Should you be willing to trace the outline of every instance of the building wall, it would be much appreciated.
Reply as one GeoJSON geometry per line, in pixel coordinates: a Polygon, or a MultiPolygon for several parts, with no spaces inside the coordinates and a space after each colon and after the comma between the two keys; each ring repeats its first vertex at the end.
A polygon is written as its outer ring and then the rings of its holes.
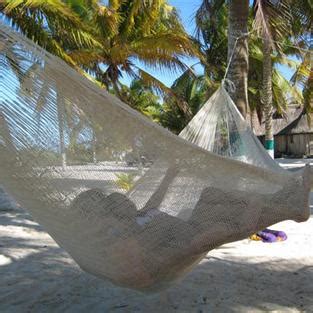
{"type": "Polygon", "coordinates": [[[295,156],[300,157],[313,155],[313,134],[305,133],[306,134],[301,134],[285,135],[275,136],[275,155],[278,156],[284,155],[295,156]]]}

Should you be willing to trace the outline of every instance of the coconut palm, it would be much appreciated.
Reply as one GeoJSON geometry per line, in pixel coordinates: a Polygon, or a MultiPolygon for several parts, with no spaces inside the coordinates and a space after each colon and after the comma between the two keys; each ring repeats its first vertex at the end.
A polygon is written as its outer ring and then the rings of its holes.
{"type": "Polygon", "coordinates": [[[292,21],[290,13],[290,9],[288,1],[281,0],[277,1],[265,0],[255,0],[254,3],[255,16],[254,23],[254,28],[263,40],[263,70],[262,93],[261,101],[263,105],[265,124],[265,147],[273,158],[274,156],[274,139],[272,127],[273,103],[272,74],[273,69],[272,58],[272,52],[281,53],[282,51],[281,44],[292,35],[291,29],[292,21]]]}
{"type": "MultiPolygon", "coordinates": [[[[95,76],[108,89],[112,88],[117,96],[126,101],[121,91],[122,87],[120,80],[125,74],[135,79],[139,79],[147,85],[152,87],[163,95],[168,94],[175,95],[171,89],[167,87],[145,70],[140,64],[161,70],[168,69],[175,71],[186,70],[187,66],[181,61],[181,57],[197,55],[197,50],[181,25],[176,11],[173,7],[168,5],[166,0],[154,0],[148,1],[126,0],[109,1],[107,6],[98,1],[86,1],[85,6],[90,14],[83,14],[86,23],[93,25],[94,35],[101,44],[102,48],[80,49],[71,51],[70,56],[79,64],[95,76]]],[[[188,108],[182,101],[177,102],[184,111],[188,113],[188,108]]]]}
{"type": "MultiPolygon", "coordinates": [[[[278,69],[277,65],[286,65],[291,69],[296,70],[298,66],[298,62],[289,58],[284,54],[271,54],[271,63],[273,66],[271,79],[272,81],[272,110],[283,116],[288,109],[288,105],[298,103],[300,106],[303,101],[303,98],[300,90],[297,85],[295,85],[287,79],[284,76],[278,69]]],[[[264,75],[263,73],[264,63],[263,64],[264,56],[262,47],[263,43],[261,39],[256,37],[251,37],[249,41],[249,62],[250,66],[249,71],[249,86],[248,90],[250,110],[251,114],[257,113],[260,121],[263,120],[264,112],[264,106],[262,101],[263,89],[261,88],[264,75]]],[[[290,52],[289,46],[286,45],[281,47],[283,52],[290,52]]],[[[253,118],[251,118],[251,122],[253,122],[253,118]]]]}
{"type": "Polygon", "coordinates": [[[92,36],[90,30],[81,20],[77,14],[66,4],[66,1],[58,0],[38,0],[34,1],[24,0],[0,0],[0,12],[4,14],[10,24],[28,37],[51,53],[62,58],[72,66],[76,65],[72,58],[68,55],[68,50],[95,46],[100,47],[100,45],[92,36]]]}
{"type": "MultiPolygon", "coordinates": [[[[231,63],[230,70],[232,77],[228,76],[236,85],[235,94],[239,93],[240,99],[245,99],[247,93],[250,99],[250,109],[260,108],[260,101],[257,100],[257,96],[261,96],[262,104],[266,121],[267,139],[272,144],[272,129],[271,125],[273,105],[277,107],[279,111],[283,111],[288,99],[295,98],[298,102],[301,98],[297,89],[292,87],[288,82],[279,75],[277,69],[273,70],[275,62],[291,65],[291,61],[287,59],[285,53],[290,54],[294,53],[286,44],[290,44],[291,28],[291,19],[289,2],[286,0],[281,0],[273,2],[269,0],[255,0],[253,6],[255,13],[251,16],[254,20],[254,29],[258,31],[258,36],[264,38],[263,51],[259,51],[260,42],[255,37],[253,33],[249,35],[250,51],[252,54],[249,58],[249,62],[245,61],[248,54],[245,49],[246,38],[244,35],[248,28],[242,28],[241,32],[242,36],[233,34],[233,27],[230,23],[236,21],[238,29],[238,24],[243,23],[241,10],[236,12],[240,5],[246,5],[243,0],[239,5],[236,1],[230,1],[228,9],[226,1],[218,0],[205,0],[196,15],[196,22],[201,34],[201,39],[205,44],[206,53],[208,57],[207,61],[210,65],[207,69],[207,75],[221,80],[223,76],[216,69],[216,64],[222,65],[222,70],[225,70],[226,62],[226,58],[221,57],[223,51],[225,52],[225,42],[223,47],[223,43],[228,36],[228,62],[233,51],[233,59],[231,63]],[[250,85],[248,92],[241,88],[245,83],[247,74],[249,75],[250,85]],[[234,78],[234,68],[243,73],[242,78],[234,78]],[[282,94],[282,90],[286,91],[288,85],[291,87],[286,96],[279,99],[282,94]],[[241,65],[236,64],[232,65],[237,54],[241,65]],[[272,80],[275,84],[274,100],[273,101],[272,80]],[[246,75],[248,62],[252,65],[246,75]],[[236,44],[235,50],[230,49],[231,44],[235,45],[234,40],[236,44]],[[263,85],[262,93],[258,93],[258,88],[263,85]],[[276,44],[276,40],[283,42],[280,45],[276,44]],[[260,81],[260,73],[264,73],[260,81]],[[261,61],[263,66],[260,70],[260,63],[261,61]],[[241,87],[237,83],[241,81],[241,87]],[[224,30],[228,28],[228,33],[224,30]],[[228,21],[226,18],[228,13],[228,21]]],[[[245,114],[245,108],[237,102],[232,94],[235,103],[242,113],[245,114]]],[[[252,23],[250,19],[245,25],[252,23]]]]}
{"type": "MultiPolygon", "coordinates": [[[[211,11],[206,8],[199,8],[203,11],[198,12],[196,16],[196,21],[198,29],[198,39],[203,43],[202,48],[207,56],[206,61],[207,65],[204,65],[207,78],[218,83],[222,80],[226,69],[227,57],[227,49],[228,9],[225,1],[215,1],[215,6],[210,7],[211,11]]],[[[248,88],[250,111],[256,108],[260,109],[261,107],[259,99],[262,94],[259,87],[262,85],[263,69],[262,67],[263,61],[262,40],[253,34],[249,34],[249,62],[250,66],[248,75],[249,79],[249,88],[248,88]]],[[[280,112],[284,111],[290,100],[299,102],[301,99],[298,89],[293,87],[282,75],[276,68],[273,73],[273,80],[275,87],[273,102],[274,107],[280,112]],[[289,86],[289,91],[282,97],[283,91],[284,93],[289,86]]],[[[296,62],[291,60],[286,56],[293,53],[288,45],[283,44],[280,50],[285,53],[278,53],[271,55],[273,65],[279,64],[283,64],[294,69],[296,68],[296,62]]],[[[249,24],[249,28],[252,28],[253,14],[250,14],[249,24]]]]}
{"type": "Polygon", "coordinates": [[[177,134],[187,125],[193,115],[195,115],[200,108],[203,104],[211,92],[211,90],[216,88],[215,86],[211,86],[211,83],[214,84],[207,76],[203,75],[196,75],[192,68],[186,71],[179,77],[175,80],[171,87],[177,95],[187,103],[190,111],[192,115],[191,117],[185,114],[179,107],[176,102],[177,100],[171,97],[165,97],[164,102],[162,106],[162,110],[160,114],[160,123],[165,127],[177,134]]]}
{"type": "MultiPolygon", "coordinates": [[[[292,79],[294,83],[299,83],[303,86],[304,104],[304,110],[311,113],[313,110],[313,0],[300,0],[293,3],[293,8],[291,12],[293,16],[294,20],[293,27],[293,31],[296,36],[296,42],[299,48],[304,48],[296,51],[298,56],[302,61],[300,65],[294,75],[292,79]]],[[[306,115],[310,118],[310,113],[306,115]]]]}
{"type": "MultiPolygon", "coordinates": [[[[78,65],[89,72],[107,88],[113,88],[116,95],[122,99],[120,79],[124,73],[136,79],[140,79],[159,92],[174,95],[171,89],[167,87],[142,68],[139,64],[161,69],[171,69],[172,71],[185,70],[186,66],[180,59],[184,56],[193,56],[198,53],[181,25],[175,9],[167,4],[166,0],[141,1],[135,0],[128,0],[110,1],[105,6],[101,1],[95,0],[38,1],[0,0],[0,9],[25,34],[52,53],[61,57],[73,66],[78,65]]],[[[188,113],[186,104],[182,101],[177,101],[181,108],[188,113]]]]}
{"type": "MultiPolygon", "coordinates": [[[[139,60],[149,66],[161,68],[170,68],[174,70],[185,69],[185,65],[180,61],[180,57],[187,55],[194,55],[196,51],[180,23],[176,11],[164,1],[152,1],[148,3],[140,1],[110,1],[106,7],[99,1],[78,0],[58,1],[32,1],[0,0],[0,8],[17,28],[40,45],[63,59],[76,68],[80,66],[91,73],[109,89],[113,87],[115,93],[124,101],[120,80],[123,71],[159,91],[174,95],[171,89],[167,87],[137,65],[139,60]]],[[[62,99],[58,97],[58,108],[60,139],[60,146],[63,162],[65,164],[64,122],[65,113],[62,99]]],[[[177,101],[186,114],[188,113],[186,104],[181,101],[177,101]]],[[[41,91],[43,95],[52,87],[44,84],[41,91]]],[[[38,103],[45,98],[39,96],[38,103]]],[[[17,59],[11,57],[9,61],[17,59]]]]}
{"type": "Polygon", "coordinates": [[[153,88],[145,85],[145,83],[140,80],[133,80],[129,87],[123,85],[121,92],[123,93],[123,97],[126,98],[128,104],[132,107],[150,118],[155,122],[159,122],[159,116],[162,109],[161,99],[153,92],[153,88]]]}
{"type": "Polygon", "coordinates": [[[196,17],[197,26],[201,29],[202,36],[207,45],[209,42],[209,47],[208,51],[214,51],[216,48],[222,56],[222,50],[218,48],[225,38],[217,35],[224,35],[223,29],[219,26],[228,24],[228,32],[227,36],[228,40],[228,55],[227,60],[232,59],[230,65],[229,70],[226,77],[235,84],[236,90],[235,92],[229,91],[231,96],[242,115],[245,117],[247,112],[248,104],[247,88],[248,76],[248,51],[247,36],[248,28],[249,6],[249,0],[233,0],[229,2],[228,9],[225,6],[226,0],[204,0],[197,12],[196,17]],[[203,25],[209,26],[209,30],[204,30],[203,25]],[[226,14],[228,10],[228,23],[224,18],[227,14],[226,14]]]}
{"type": "Polygon", "coordinates": [[[248,109],[248,67],[249,69],[248,62],[249,57],[248,54],[248,43],[247,39],[249,10],[249,0],[234,0],[229,2],[228,33],[228,62],[231,61],[228,73],[227,78],[234,82],[236,88],[234,92],[230,91],[230,94],[236,105],[245,119],[248,109]],[[233,58],[231,59],[233,51],[234,50],[233,58]]]}
{"type": "Polygon", "coordinates": [[[216,1],[214,4],[212,0],[210,5],[204,1],[196,13],[195,19],[196,25],[196,38],[201,43],[201,47],[206,57],[206,63],[203,64],[205,72],[210,79],[218,81],[224,76],[227,58],[227,39],[228,17],[228,9],[224,2],[225,1],[216,1]]]}

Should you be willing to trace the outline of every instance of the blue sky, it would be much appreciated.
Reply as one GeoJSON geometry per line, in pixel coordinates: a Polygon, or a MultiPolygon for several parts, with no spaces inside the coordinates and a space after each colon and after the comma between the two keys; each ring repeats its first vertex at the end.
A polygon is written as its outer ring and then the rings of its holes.
{"type": "Polygon", "coordinates": [[[187,31],[192,34],[194,30],[195,26],[194,20],[194,16],[202,1],[203,0],[169,0],[169,2],[172,6],[176,7],[180,15],[182,21],[187,31]]]}

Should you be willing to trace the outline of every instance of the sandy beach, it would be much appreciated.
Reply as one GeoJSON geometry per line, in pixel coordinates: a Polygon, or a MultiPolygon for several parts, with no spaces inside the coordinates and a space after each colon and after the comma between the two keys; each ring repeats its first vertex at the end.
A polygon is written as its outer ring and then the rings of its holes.
{"type": "MultiPolygon", "coordinates": [[[[81,271],[68,254],[54,242],[48,234],[21,208],[9,208],[0,210],[0,312],[76,312],[228,312],[313,312],[313,217],[307,222],[298,224],[289,220],[271,227],[275,229],[284,230],[288,236],[288,241],[271,244],[246,240],[225,245],[209,253],[205,259],[189,274],[161,294],[152,294],[148,295],[117,287],[81,271]]],[[[304,160],[283,160],[284,167],[290,168],[303,166],[304,160]]],[[[313,208],[313,194],[311,194],[311,208],[313,208]]]]}

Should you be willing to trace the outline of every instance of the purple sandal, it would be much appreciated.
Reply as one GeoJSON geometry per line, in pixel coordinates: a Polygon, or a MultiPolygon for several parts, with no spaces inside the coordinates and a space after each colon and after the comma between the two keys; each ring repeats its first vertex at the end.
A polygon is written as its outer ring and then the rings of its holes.
{"type": "Polygon", "coordinates": [[[261,231],[257,232],[257,235],[261,238],[263,242],[268,243],[272,243],[277,241],[277,237],[273,234],[269,232],[264,231],[261,231]]]}
{"type": "Polygon", "coordinates": [[[276,236],[278,242],[279,241],[284,241],[288,238],[287,237],[286,233],[282,231],[278,231],[269,229],[266,229],[262,231],[268,233],[275,235],[273,236],[276,236]]]}

